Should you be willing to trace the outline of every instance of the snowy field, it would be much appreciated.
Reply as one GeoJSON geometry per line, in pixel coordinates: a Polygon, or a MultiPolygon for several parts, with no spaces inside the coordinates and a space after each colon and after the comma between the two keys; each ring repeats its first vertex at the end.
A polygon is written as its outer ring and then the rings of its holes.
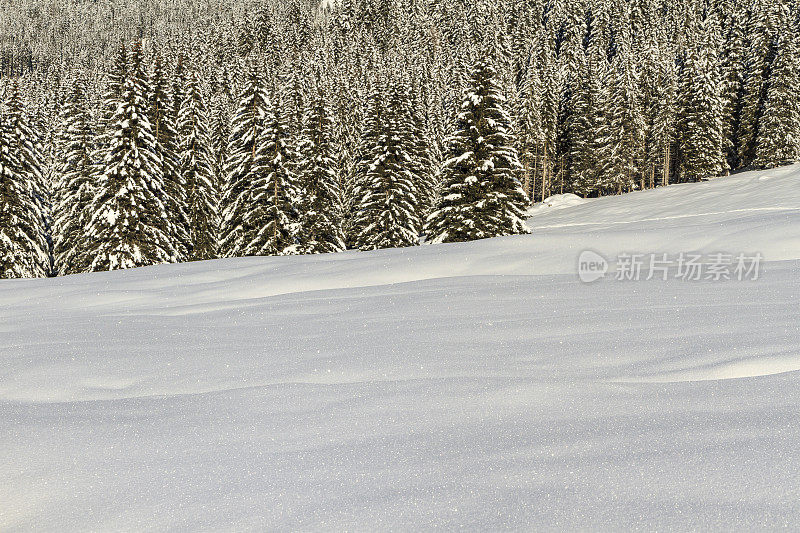
{"type": "Polygon", "coordinates": [[[309,257],[235,259],[52,279],[0,281],[0,531],[158,531],[506,529],[792,529],[800,522],[800,165],[595,200],[555,199],[552,206],[531,210],[533,235],[409,249],[309,257]],[[616,280],[613,262],[622,253],[763,253],[758,280],[683,280],[671,269],[668,280],[616,280]],[[589,248],[613,261],[605,278],[587,285],[577,278],[578,255],[589,248]]]}

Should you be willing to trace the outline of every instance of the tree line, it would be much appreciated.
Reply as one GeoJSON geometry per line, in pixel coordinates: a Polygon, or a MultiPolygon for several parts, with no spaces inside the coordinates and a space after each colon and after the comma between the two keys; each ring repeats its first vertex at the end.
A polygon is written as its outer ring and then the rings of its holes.
{"type": "MultiPolygon", "coordinates": [[[[27,30],[19,39],[0,38],[0,91],[0,277],[35,277],[232,256],[318,253],[459,241],[526,232],[523,213],[529,203],[560,192],[597,196],[708,178],[741,169],[773,167],[800,159],[800,71],[798,57],[799,3],[785,0],[722,0],[673,3],[656,0],[516,0],[464,2],[457,0],[345,0],[320,6],[299,2],[237,2],[234,9],[191,8],[196,19],[179,16],[181,0],[170,11],[149,0],[137,23],[129,12],[100,20],[102,49],[71,34],[40,11],[11,12],[27,30]],[[133,38],[108,51],[113,37],[133,38]]],[[[50,0],[71,17],[100,7],[80,0],[50,0]]]]}

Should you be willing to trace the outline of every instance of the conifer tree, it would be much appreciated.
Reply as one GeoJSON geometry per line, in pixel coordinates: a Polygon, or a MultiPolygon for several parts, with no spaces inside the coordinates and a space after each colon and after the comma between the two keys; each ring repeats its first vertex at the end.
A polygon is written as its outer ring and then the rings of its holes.
{"type": "Polygon", "coordinates": [[[184,98],[178,114],[179,155],[180,159],[179,174],[186,188],[189,239],[188,259],[193,260],[205,260],[217,257],[218,235],[218,192],[212,167],[213,156],[208,129],[208,119],[206,105],[200,90],[197,73],[189,74],[184,98]]]}
{"type": "Polygon", "coordinates": [[[594,194],[606,185],[606,171],[610,162],[611,133],[607,124],[609,119],[608,70],[605,58],[599,53],[595,53],[580,63],[579,81],[573,86],[569,129],[569,171],[568,188],[577,194],[586,196],[594,194]]]}
{"type": "Polygon", "coordinates": [[[517,145],[520,161],[523,166],[523,188],[530,198],[534,198],[536,186],[536,177],[539,160],[543,153],[546,141],[545,137],[544,104],[544,93],[542,77],[542,72],[534,62],[534,56],[530,57],[522,82],[521,93],[517,100],[519,107],[516,113],[518,126],[517,145]]]}
{"type": "Polygon", "coordinates": [[[457,130],[448,143],[448,159],[444,164],[442,172],[443,195],[435,211],[428,217],[425,232],[429,242],[456,242],[529,232],[523,218],[528,200],[518,179],[521,169],[511,132],[511,121],[504,107],[505,103],[495,79],[495,71],[484,58],[474,64],[468,87],[464,92],[462,105],[457,122],[457,130]]]}
{"type": "Polygon", "coordinates": [[[19,94],[18,79],[12,81],[9,95],[0,110],[0,278],[28,278],[45,276],[49,267],[47,244],[43,231],[43,219],[41,205],[36,199],[35,177],[37,157],[34,146],[25,135],[25,124],[21,116],[22,106],[19,94]]]}
{"type": "Polygon", "coordinates": [[[290,255],[300,253],[302,249],[300,245],[300,215],[298,208],[301,202],[297,183],[296,168],[298,157],[291,141],[291,131],[288,125],[288,116],[282,106],[268,101],[262,140],[257,149],[256,159],[258,163],[254,171],[250,204],[245,217],[246,223],[243,238],[245,255],[290,255]]]}
{"type": "Polygon", "coordinates": [[[606,192],[618,194],[634,189],[638,178],[641,189],[645,186],[641,166],[644,155],[644,119],[641,106],[641,98],[639,81],[633,69],[633,62],[627,47],[624,43],[610,71],[611,89],[608,111],[607,133],[609,148],[603,155],[607,155],[607,169],[603,183],[606,192]]]}
{"type": "Polygon", "coordinates": [[[677,91],[675,63],[671,55],[661,50],[655,42],[651,41],[648,48],[641,78],[643,99],[642,107],[645,126],[643,164],[649,186],[668,185],[671,173],[671,163],[674,153],[673,146],[675,138],[676,98],[677,91]]]}
{"type": "Polygon", "coordinates": [[[797,34],[793,32],[791,24],[787,23],[778,38],[776,56],[771,71],[763,114],[758,132],[755,165],[765,169],[794,162],[800,159],[800,54],[798,54],[797,34]]]}
{"type": "Polygon", "coordinates": [[[747,25],[747,49],[745,55],[744,88],[741,116],[737,138],[739,143],[739,166],[746,167],[751,165],[755,159],[761,119],[763,114],[770,72],[775,55],[773,21],[773,6],[779,6],[781,2],[772,2],[768,0],[754,0],[749,11],[750,15],[747,25]]]}
{"type": "Polygon", "coordinates": [[[679,175],[683,181],[694,181],[718,175],[723,170],[722,105],[720,95],[719,74],[715,51],[710,40],[712,29],[701,23],[700,34],[701,40],[695,43],[688,52],[683,69],[679,94],[680,108],[678,121],[679,141],[679,175]]]}
{"type": "MultiPolygon", "coordinates": [[[[90,242],[89,256],[93,259],[89,268],[93,271],[122,269],[175,261],[177,253],[167,228],[168,215],[164,201],[162,165],[157,150],[153,129],[148,116],[147,81],[142,62],[141,44],[137,43],[133,48],[116,111],[109,124],[110,130],[105,137],[111,143],[104,149],[103,170],[98,179],[97,192],[90,208],[93,214],[88,231],[90,242]]],[[[117,73],[125,72],[125,65],[117,65],[117,73]]]]}
{"type": "Polygon", "coordinates": [[[341,224],[341,197],[333,151],[333,122],[323,88],[319,87],[307,106],[299,151],[298,177],[302,192],[302,249],[304,253],[322,253],[343,251],[345,247],[343,230],[341,224]]]}
{"type": "Polygon", "coordinates": [[[363,198],[368,194],[369,187],[367,175],[374,160],[374,154],[380,135],[380,129],[385,121],[386,107],[384,100],[386,92],[382,80],[374,80],[370,87],[363,122],[352,166],[352,174],[345,184],[343,193],[344,199],[344,224],[347,248],[359,248],[358,241],[364,229],[362,225],[367,219],[359,215],[360,206],[363,198]]]}
{"type": "Polygon", "coordinates": [[[437,199],[438,191],[437,174],[434,168],[434,151],[431,145],[432,134],[426,125],[423,116],[421,97],[417,85],[412,85],[410,93],[403,94],[403,102],[406,107],[402,112],[404,121],[409,132],[409,144],[408,149],[411,153],[412,165],[411,170],[414,177],[414,185],[416,192],[416,210],[419,220],[418,232],[422,232],[422,225],[426,217],[432,210],[437,199]]]}
{"type": "Polygon", "coordinates": [[[20,171],[31,189],[38,212],[39,228],[44,243],[41,265],[45,275],[53,275],[53,253],[52,228],[53,194],[49,165],[46,160],[48,151],[43,147],[41,134],[37,127],[46,121],[39,122],[23,97],[19,78],[15,78],[12,82],[5,104],[6,110],[14,136],[16,148],[19,155],[20,171]]]}
{"type": "MultiPolygon", "coordinates": [[[[167,228],[173,245],[178,255],[178,261],[186,258],[191,245],[189,235],[189,217],[187,213],[187,186],[179,170],[180,160],[178,151],[177,124],[177,113],[181,103],[173,101],[169,84],[161,56],[158,52],[153,59],[152,70],[148,79],[149,120],[152,126],[155,142],[155,150],[161,166],[160,172],[164,178],[163,201],[168,215],[167,228]]],[[[182,90],[177,97],[182,100],[182,90]]],[[[181,89],[183,79],[177,85],[181,89]]]]}
{"type": "Polygon", "coordinates": [[[76,79],[61,111],[57,173],[58,177],[54,223],[54,254],[56,271],[61,275],[88,272],[91,259],[88,254],[89,242],[86,230],[92,215],[90,209],[95,193],[95,176],[98,168],[93,159],[96,148],[96,141],[92,118],[89,112],[84,82],[76,79]]]}
{"type": "Polygon", "coordinates": [[[737,169],[740,165],[740,139],[739,139],[744,101],[745,85],[746,32],[745,23],[746,11],[740,7],[730,6],[726,19],[726,37],[722,45],[721,62],[722,85],[721,87],[724,148],[726,156],[726,165],[728,170],[737,169]]]}
{"type": "Polygon", "coordinates": [[[226,181],[222,204],[221,255],[229,257],[246,256],[247,246],[250,242],[247,236],[252,234],[255,221],[249,219],[253,198],[253,185],[257,174],[265,164],[263,151],[265,123],[269,106],[269,99],[259,72],[255,64],[251,64],[248,70],[246,84],[241,96],[239,104],[232,118],[225,167],[226,181]]]}
{"type": "Polygon", "coordinates": [[[386,109],[377,125],[377,135],[372,150],[372,162],[367,169],[356,224],[361,229],[356,242],[357,247],[364,250],[412,246],[418,244],[420,223],[418,212],[419,205],[416,187],[417,181],[413,172],[415,166],[414,155],[416,148],[408,113],[409,106],[407,93],[394,86],[386,109]]]}

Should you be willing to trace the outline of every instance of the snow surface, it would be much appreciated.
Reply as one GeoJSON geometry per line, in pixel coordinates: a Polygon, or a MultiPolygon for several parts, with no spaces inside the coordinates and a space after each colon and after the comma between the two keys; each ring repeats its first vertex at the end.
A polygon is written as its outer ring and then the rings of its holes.
{"type": "Polygon", "coordinates": [[[567,207],[571,207],[591,201],[591,199],[585,199],[571,193],[566,193],[562,194],[558,194],[547,197],[542,201],[535,204],[529,209],[529,216],[535,216],[540,209],[559,209],[567,207]]]}
{"type": "Polygon", "coordinates": [[[45,280],[0,281],[0,531],[252,530],[587,529],[772,529],[797,527],[800,506],[800,165],[594,200],[555,210],[541,208],[529,222],[533,235],[365,253],[210,261],[45,280]],[[612,259],[617,253],[762,252],[766,260],[758,281],[579,281],[576,272],[578,254],[587,247],[612,259]]]}

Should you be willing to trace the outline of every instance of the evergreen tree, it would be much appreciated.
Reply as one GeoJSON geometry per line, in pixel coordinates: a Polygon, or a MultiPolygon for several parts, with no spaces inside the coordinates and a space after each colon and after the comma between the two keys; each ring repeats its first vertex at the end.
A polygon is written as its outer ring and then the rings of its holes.
{"type": "Polygon", "coordinates": [[[60,123],[58,159],[58,188],[56,196],[57,202],[54,221],[54,255],[57,272],[62,275],[87,272],[92,258],[87,254],[90,247],[86,230],[92,215],[90,209],[95,193],[95,177],[97,170],[93,157],[96,141],[92,118],[89,112],[84,82],[76,79],[60,113],[60,123]]]}
{"type": "Polygon", "coordinates": [[[4,104],[0,109],[0,278],[28,278],[45,276],[49,267],[46,241],[43,232],[43,219],[41,206],[36,197],[37,193],[33,173],[37,171],[35,147],[25,135],[25,124],[21,117],[22,106],[19,94],[18,80],[14,79],[8,96],[4,104]]]}
{"type": "Polygon", "coordinates": [[[262,139],[257,149],[256,159],[258,163],[253,176],[251,199],[246,218],[245,232],[243,238],[245,255],[288,255],[300,253],[300,215],[297,209],[301,202],[297,183],[296,168],[298,157],[291,142],[291,133],[288,123],[288,116],[280,105],[268,102],[262,139]]]}
{"type": "Polygon", "coordinates": [[[358,242],[365,228],[364,224],[368,219],[359,215],[362,200],[368,193],[370,186],[367,177],[371,166],[374,161],[374,154],[381,134],[380,129],[386,120],[385,89],[382,80],[374,80],[371,84],[362,126],[352,165],[352,173],[344,186],[344,222],[347,248],[359,248],[358,242]]]}
{"type": "Polygon", "coordinates": [[[231,122],[225,169],[227,179],[222,202],[222,213],[221,252],[223,256],[233,257],[246,255],[246,248],[250,241],[247,236],[252,234],[255,221],[249,219],[253,198],[253,184],[257,178],[257,174],[265,164],[263,147],[265,131],[265,122],[269,108],[268,97],[261,77],[255,64],[252,64],[248,71],[246,85],[242,93],[238,107],[233,116],[231,122]]]}
{"type": "Polygon", "coordinates": [[[781,3],[768,0],[754,0],[750,10],[748,25],[747,51],[745,57],[745,79],[740,126],[738,135],[739,147],[739,165],[745,167],[751,165],[756,157],[757,142],[766,100],[770,73],[775,56],[775,45],[776,37],[774,29],[775,10],[781,3]]]}
{"type": "MultiPolygon", "coordinates": [[[[161,54],[155,54],[152,70],[148,80],[149,120],[153,130],[156,154],[161,167],[160,173],[163,177],[163,202],[167,211],[167,230],[180,260],[187,258],[191,244],[189,235],[190,231],[186,192],[187,186],[179,170],[180,162],[177,132],[177,114],[181,103],[173,101],[161,54]]],[[[182,81],[178,85],[180,92],[177,98],[182,99],[182,81]]],[[[182,76],[182,70],[178,73],[182,76]]]]}
{"type": "Polygon", "coordinates": [[[788,22],[778,38],[776,56],[771,72],[764,108],[757,139],[755,165],[766,168],[792,163],[800,159],[800,55],[798,51],[797,34],[792,31],[792,26],[788,22]]]}
{"type": "Polygon", "coordinates": [[[524,219],[524,210],[528,202],[518,178],[521,169],[511,132],[511,121],[504,107],[505,103],[495,79],[495,71],[484,58],[474,64],[468,87],[464,94],[462,107],[458,117],[457,130],[448,142],[449,158],[444,164],[442,174],[444,189],[438,207],[427,220],[425,232],[429,242],[458,242],[528,232],[524,219]]]}
{"type": "Polygon", "coordinates": [[[213,156],[208,129],[208,119],[206,105],[200,90],[197,74],[193,72],[189,75],[184,99],[178,114],[178,124],[180,165],[179,169],[180,179],[186,188],[189,241],[188,258],[192,260],[205,260],[217,257],[218,235],[218,192],[212,166],[213,156]]]}
{"type": "Polygon", "coordinates": [[[701,179],[718,175],[723,170],[722,105],[720,95],[719,76],[713,44],[709,40],[712,28],[701,28],[699,32],[703,39],[692,46],[687,55],[683,69],[680,90],[680,108],[678,121],[679,141],[679,176],[684,181],[697,181],[701,179]]]}
{"type": "Polygon", "coordinates": [[[412,127],[408,115],[408,96],[399,87],[395,87],[391,93],[387,107],[377,124],[375,144],[372,148],[372,161],[367,170],[356,222],[357,227],[361,229],[355,244],[362,250],[371,250],[384,248],[412,246],[418,244],[420,222],[418,212],[419,202],[417,197],[414,156],[416,148],[412,127]]]}
{"type": "Polygon", "coordinates": [[[722,113],[724,142],[727,169],[732,170],[740,167],[740,139],[739,139],[744,101],[745,85],[746,29],[746,10],[739,6],[728,7],[729,12],[726,18],[727,34],[723,44],[721,56],[721,65],[722,81],[721,94],[723,105],[722,113]]]}
{"type": "MultiPolygon", "coordinates": [[[[132,49],[128,73],[125,77],[116,111],[109,124],[110,130],[105,137],[111,143],[104,148],[103,171],[98,177],[97,192],[90,208],[93,214],[88,231],[92,271],[123,269],[175,261],[177,253],[167,228],[168,215],[164,201],[162,165],[157,150],[153,129],[148,116],[147,81],[142,65],[141,48],[138,42],[132,49]]],[[[117,65],[117,73],[124,72],[125,65],[117,65]]]]}
{"type": "Polygon", "coordinates": [[[402,116],[409,133],[409,144],[408,149],[411,153],[412,166],[411,170],[414,177],[414,185],[416,192],[416,210],[420,224],[417,230],[421,233],[424,220],[434,207],[438,194],[438,188],[437,175],[434,168],[434,156],[431,144],[432,134],[426,125],[423,116],[421,97],[416,86],[412,86],[410,94],[404,94],[402,100],[406,108],[402,110],[402,116]]]}
{"type": "Polygon", "coordinates": [[[607,130],[609,148],[603,155],[607,156],[607,168],[603,181],[604,191],[618,194],[634,189],[638,178],[641,189],[645,187],[641,166],[643,159],[645,125],[641,104],[640,83],[633,69],[633,62],[627,47],[623,44],[610,71],[611,89],[608,111],[609,116],[607,130]]]}
{"type": "Polygon", "coordinates": [[[38,213],[38,229],[44,242],[43,249],[44,254],[41,258],[41,266],[45,274],[49,276],[52,272],[52,240],[51,236],[52,218],[52,189],[45,173],[44,152],[41,142],[41,138],[22,95],[22,89],[19,78],[15,78],[11,82],[5,103],[5,109],[7,117],[13,136],[14,149],[17,153],[20,166],[18,170],[27,183],[33,197],[38,213]]]}
{"type": "Polygon", "coordinates": [[[606,173],[609,164],[610,134],[607,123],[609,119],[608,106],[608,70],[605,57],[595,52],[590,58],[581,61],[578,83],[573,87],[571,108],[569,132],[570,138],[568,145],[570,149],[568,173],[569,177],[566,181],[569,189],[582,196],[586,196],[594,194],[606,185],[606,173]]]}
{"type": "Polygon", "coordinates": [[[642,107],[644,119],[644,149],[643,160],[644,170],[650,187],[669,184],[675,137],[676,102],[677,86],[675,62],[671,55],[661,50],[655,41],[651,41],[648,48],[641,78],[643,99],[642,107]]]}
{"type": "Polygon", "coordinates": [[[539,159],[543,156],[546,139],[544,115],[544,94],[542,72],[535,63],[534,59],[531,55],[522,81],[521,92],[517,100],[519,107],[516,113],[517,119],[517,149],[523,169],[523,189],[533,199],[535,195],[537,171],[539,164],[539,159]]]}
{"type": "Polygon", "coordinates": [[[324,91],[320,86],[307,107],[299,151],[299,182],[302,188],[302,240],[304,253],[321,253],[342,251],[345,247],[343,230],[341,224],[341,194],[336,173],[332,142],[333,132],[333,122],[324,91]]]}

